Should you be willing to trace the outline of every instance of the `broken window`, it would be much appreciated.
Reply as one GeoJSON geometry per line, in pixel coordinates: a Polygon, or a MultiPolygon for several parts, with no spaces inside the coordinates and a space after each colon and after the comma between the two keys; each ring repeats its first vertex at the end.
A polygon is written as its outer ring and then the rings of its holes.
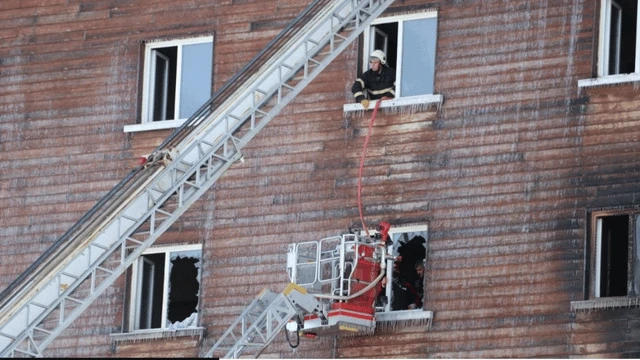
{"type": "Polygon", "coordinates": [[[394,265],[387,267],[387,273],[383,281],[383,286],[376,301],[376,312],[389,312],[407,310],[423,310],[425,281],[427,230],[427,226],[416,226],[408,227],[391,228],[389,235],[392,243],[387,250],[389,254],[398,258],[394,265]]]}
{"type": "Polygon", "coordinates": [[[638,60],[638,50],[636,33],[637,29],[638,5],[638,0],[601,0],[601,16],[599,58],[599,64],[598,68],[599,76],[634,73],[636,69],[638,60]]]}
{"type": "Polygon", "coordinates": [[[187,119],[211,97],[213,60],[213,36],[199,38],[147,43],[145,51],[144,86],[143,94],[142,113],[143,122],[183,119],[187,119]]]}
{"type": "Polygon", "coordinates": [[[200,290],[201,258],[201,245],[190,245],[172,248],[155,248],[147,250],[134,264],[132,275],[132,289],[131,330],[166,328],[176,329],[193,326],[197,326],[198,316],[198,306],[200,290]]]}
{"type": "Polygon", "coordinates": [[[637,224],[640,220],[640,209],[631,211],[599,211],[591,214],[591,225],[590,236],[591,242],[590,253],[589,294],[590,299],[615,297],[640,296],[640,228],[637,224]]]}
{"type": "Polygon", "coordinates": [[[403,97],[434,94],[435,66],[435,57],[437,34],[437,12],[433,10],[427,12],[376,19],[365,34],[364,59],[363,69],[367,70],[369,55],[376,49],[382,50],[386,55],[388,65],[396,70],[396,98],[403,97]]]}

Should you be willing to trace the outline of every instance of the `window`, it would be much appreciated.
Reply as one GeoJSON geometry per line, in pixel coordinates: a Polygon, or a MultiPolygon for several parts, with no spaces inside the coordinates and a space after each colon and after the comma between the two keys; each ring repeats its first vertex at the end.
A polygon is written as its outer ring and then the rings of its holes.
{"type": "Polygon", "coordinates": [[[434,94],[435,58],[437,34],[437,12],[433,10],[427,12],[376,19],[365,34],[364,41],[364,60],[363,69],[367,70],[369,55],[373,50],[380,49],[385,52],[389,66],[396,69],[396,98],[434,94]]]}
{"type": "Polygon", "coordinates": [[[213,58],[213,36],[208,37],[148,43],[145,49],[142,112],[142,123],[148,123],[169,120],[186,120],[211,97],[213,58]]]}
{"type": "Polygon", "coordinates": [[[588,283],[590,299],[617,297],[635,297],[640,295],[640,228],[639,224],[640,218],[640,209],[622,211],[600,211],[591,213],[590,242],[590,274],[588,283]]]}
{"type": "Polygon", "coordinates": [[[198,321],[198,303],[200,291],[201,257],[201,245],[186,245],[188,246],[154,248],[146,250],[132,266],[132,283],[130,315],[130,330],[157,329],[176,329],[196,326],[198,321]]]}
{"type": "Polygon", "coordinates": [[[386,284],[382,289],[376,301],[376,312],[393,312],[407,310],[413,310],[422,311],[423,307],[425,278],[427,234],[427,225],[424,226],[402,227],[393,227],[388,233],[393,244],[386,249],[390,255],[402,257],[400,261],[396,261],[393,267],[387,267],[386,284]]]}
{"type": "Polygon", "coordinates": [[[637,34],[638,0],[602,0],[601,5],[601,14],[599,48],[598,76],[602,77],[611,75],[635,73],[638,66],[638,50],[636,32],[637,34]]]}

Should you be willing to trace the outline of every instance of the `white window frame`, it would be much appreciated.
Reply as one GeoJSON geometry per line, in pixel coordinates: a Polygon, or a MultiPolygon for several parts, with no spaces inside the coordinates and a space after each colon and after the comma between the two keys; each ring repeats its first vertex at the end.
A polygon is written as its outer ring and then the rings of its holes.
{"type": "Polygon", "coordinates": [[[181,89],[180,89],[182,77],[182,46],[206,43],[214,43],[214,35],[172,40],[148,42],[145,46],[143,76],[143,85],[141,113],[141,124],[129,125],[125,126],[124,131],[130,132],[165,129],[180,127],[186,119],[178,119],[181,89]],[[155,59],[153,55],[155,48],[177,47],[176,80],[174,115],[174,120],[153,121],[151,118],[151,110],[153,106],[153,99],[150,97],[153,92],[152,86],[154,79],[155,59]]]}
{"type": "MultiPolygon", "coordinates": [[[[170,253],[189,251],[200,251],[200,261],[202,265],[202,244],[194,244],[190,245],[168,246],[155,247],[145,250],[142,255],[165,253],[165,261],[163,285],[162,305],[161,325],[159,328],[147,329],[139,329],[139,319],[140,303],[141,299],[139,299],[141,275],[140,268],[141,264],[145,259],[141,256],[132,264],[131,289],[131,294],[129,308],[129,331],[152,331],[160,329],[166,329],[167,325],[168,301],[169,291],[168,291],[170,275],[170,253]]],[[[198,323],[200,313],[195,321],[198,323]]],[[[201,277],[197,280],[201,283],[201,277]]]]}
{"type": "MultiPolygon", "coordinates": [[[[397,108],[417,106],[423,106],[439,108],[443,101],[443,96],[439,94],[427,94],[415,96],[408,96],[402,97],[401,80],[402,69],[401,58],[402,50],[403,25],[405,21],[433,18],[438,18],[438,13],[437,9],[430,9],[425,11],[408,14],[398,15],[385,17],[381,17],[373,21],[369,28],[364,32],[363,51],[364,55],[362,59],[362,69],[368,69],[369,54],[375,49],[370,48],[373,46],[373,38],[371,35],[372,26],[388,23],[398,22],[398,31],[397,52],[398,56],[396,68],[396,98],[391,100],[387,100],[381,103],[380,108],[397,108]]],[[[343,111],[346,113],[364,110],[357,102],[343,105],[343,111]]],[[[369,107],[369,109],[373,109],[376,101],[375,99],[369,107]]],[[[385,48],[385,55],[387,53],[385,48]]]]}
{"type": "MultiPolygon", "coordinates": [[[[381,17],[373,21],[368,31],[364,31],[364,52],[362,68],[367,69],[368,68],[369,54],[375,50],[371,48],[372,44],[371,33],[371,27],[382,24],[398,22],[398,31],[397,52],[398,56],[396,68],[396,87],[395,91],[398,98],[402,98],[401,80],[402,68],[402,63],[401,59],[403,51],[403,42],[402,40],[404,35],[403,28],[405,21],[425,19],[438,17],[438,13],[434,8],[423,12],[385,17],[381,17]]],[[[423,94],[427,96],[431,94],[423,94]]]]}
{"type": "MultiPolygon", "coordinates": [[[[426,224],[424,225],[402,226],[398,227],[391,227],[388,233],[391,240],[393,239],[393,235],[397,234],[415,232],[425,232],[425,258],[426,260],[426,255],[428,240],[428,227],[426,224]]],[[[386,271],[386,275],[389,280],[388,284],[386,288],[386,295],[389,300],[383,312],[390,313],[388,312],[409,311],[422,311],[422,308],[410,310],[391,310],[391,294],[392,288],[390,280],[393,275],[393,266],[387,266],[386,271]]],[[[389,246],[387,249],[389,255],[393,255],[393,246],[389,246]]],[[[423,290],[423,300],[424,298],[424,288],[423,290]]],[[[426,267],[425,272],[426,274],[426,267]]]]}
{"type": "MultiPolygon", "coordinates": [[[[636,26],[635,67],[634,65],[635,72],[627,74],[608,74],[609,65],[610,31],[611,15],[610,8],[613,5],[619,8],[615,0],[600,0],[600,13],[599,30],[598,47],[597,78],[591,79],[583,79],[578,81],[578,87],[583,88],[623,83],[640,81],[640,2],[636,10],[637,21],[636,26]]],[[[620,54],[621,40],[617,38],[617,43],[616,50],[619,58],[620,54]]]]}
{"type": "MultiPolygon", "coordinates": [[[[376,320],[381,322],[411,320],[420,320],[427,321],[429,328],[433,316],[433,312],[428,310],[424,310],[426,297],[426,261],[425,264],[425,273],[423,293],[423,308],[408,310],[391,310],[391,291],[392,287],[391,282],[393,271],[393,266],[386,266],[388,283],[386,289],[386,295],[389,300],[384,310],[375,312],[376,320]]],[[[392,240],[394,234],[412,232],[425,232],[425,262],[427,259],[427,254],[429,231],[427,224],[415,224],[417,225],[392,226],[389,231],[389,236],[392,240]]],[[[393,246],[387,248],[388,254],[392,255],[393,251],[393,246]]],[[[374,234],[378,231],[369,231],[374,234]]]]}

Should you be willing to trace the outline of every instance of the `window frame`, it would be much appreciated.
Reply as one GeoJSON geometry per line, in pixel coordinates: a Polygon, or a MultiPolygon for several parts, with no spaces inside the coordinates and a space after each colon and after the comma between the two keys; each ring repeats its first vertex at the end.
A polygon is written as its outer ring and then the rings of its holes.
{"type": "MultiPolygon", "coordinates": [[[[422,296],[423,300],[423,307],[409,310],[391,310],[391,295],[392,289],[391,282],[393,278],[393,269],[392,262],[389,262],[386,268],[386,276],[388,280],[388,283],[385,294],[389,300],[385,307],[382,311],[376,311],[376,316],[383,314],[415,312],[419,312],[424,311],[426,295],[426,277],[428,237],[429,233],[427,224],[423,224],[419,225],[412,225],[391,227],[388,233],[390,239],[392,240],[394,235],[405,233],[412,233],[416,232],[420,233],[425,232],[425,244],[424,242],[425,259],[424,257],[425,274],[423,280],[423,292],[422,296]]],[[[393,254],[396,243],[395,243],[387,248],[388,255],[394,256],[393,254]]],[[[377,231],[372,232],[377,234],[377,231]]]]}
{"type": "MultiPolygon", "coordinates": [[[[190,251],[200,251],[200,261],[202,266],[203,256],[202,251],[202,244],[192,244],[190,245],[183,245],[161,246],[149,248],[142,253],[131,266],[131,276],[129,309],[128,330],[131,332],[140,332],[164,330],[168,329],[167,323],[169,290],[168,289],[170,274],[170,253],[190,251]],[[140,309],[141,279],[142,273],[139,271],[141,263],[145,261],[144,255],[151,255],[153,254],[165,254],[165,259],[164,274],[163,278],[161,326],[156,328],[139,329],[140,309]]],[[[201,266],[198,274],[198,282],[202,285],[202,267],[201,266]]],[[[198,310],[196,320],[197,325],[200,320],[200,313],[198,310]]],[[[202,292],[200,288],[199,297],[202,292]]],[[[200,300],[197,305],[200,306],[200,300]]]]}
{"type": "Polygon", "coordinates": [[[638,222],[640,219],[640,208],[628,208],[626,209],[612,209],[592,211],[589,216],[589,248],[588,264],[589,270],[585,273],[589,276],[585,284],[588,290],[586,296],[588,300],[593,300],[617,298],[638,298],[640,294],[635,294],[634,287],[634,258],[634,254],[637,250],[639,240],[638,227],[638,222]],[[602,281],[600,274],[601,264],[601,248],[602,244],[601,223],[601,218],[624,215],[629,217],[629,222],[627,232],[628,237],[627,270],[627,295],[623,296],[600,296],[600,285],[602,281]]]}
{"type": "MultiPolygon", "coordinates": [[[[396,67],[396,98],[383,101],[379,106],[380,109],[389,109],[390,112],[395,112],[401,109],[410,109],[410,112],[432,110],[439,110],[444,100],[443,96],[435,92],[436,59],[437,53],[434,51],[434,89],[432,94],[428,94],[411,96],[401,96],[401,77],[402,65],[396,67]]],[[[430,18],[434,18],[438,19],[438,10],[434,8],[430,8],[422,11],[405,14],[380,17],[373,21],[367,30],[363,32],[362,61],[359,67],[364,72],[368,67],[369,54],[373,51],[370,47],[371,39],[371,29],[373,26],[387,23],[400,22],[430,18]]],[[[354,113],[362,113],[364,109],[360,103],[348,103],[343,105],[343,111],[345,114],[354,113]]],[[[398,24],[398,53],[402,50],[401,37],[404,36],[401,29],[402,25],[398,24]]],[[[372,100],[369,110],[373,109],[378,100],[372,100]]],[[[436,50],[437,48],[437,28],[436,26],[436,50]]],[[[400,55],[397,60],[402,60],[400,55]]]]}
{"type": "MultiPolygon", "coordinates": [[[[429,9],[424,11],[407,14],[387,16],[378,18],[372,22],[367,31],[364,31],[362,66],[363,71],[368,68],[369,54],[376,49],[371,49],[372,38],[371,37],[371,29],[376,25],[398,22],[397,58],[396,67],[396,86],[395,90],[396,94],[396,98],[401,99],[414,97],[412,96],[402,96],[401,80],[402,70],[402,61],[404,29],[404,22],[407,21],[434,18],[438,18],[438,9],[429,9]]],[[[434,67],[434,92],[429,94],[416,95],[419,96],[427,96],[435,94],[435,65],[434,67]]],[[[436,44],[437,42],[437,30],[436,32],[436,44]]],[[[437,54],[434,53],[434,61],[437,54]]]]}
{"type": "MultiPolygon", "coordinates": [[[[611,14],[610,9],[612,4],[616,0],[599,0],[600,9],[599,14],[598,41],[596,73],[596,78],[586,79],[582,79],[578,81],[578,88],[586,88],[607,85],[626,83],[640,81],[640,0],[636,6],[636,37],[634,71],[633,73],[613,74],[609,74],[609,70],[610,42],[611,30],[610,32],[611,14]]],[[[617,46],[618,56],[622,46],[618,38],[619,46],[617,46]]]]}
{"type": "MultiPolygon", "coordinates": [[[[183,47],[189,45],[211,43],[215,50],[214,35],[209,35],[169,40],[151,41],[144,44],[142,95],[140,115],[140,124],[130,125],[125,126],[124,131],[129,132],[175,128],[183,124],[186,118],[179,118],[182,75],[183,47]],[[169,120],[152,121],[152,116],[153,100],[151,96],[155,82],[155,77],[153,73],[155,61],[153,54],[155,49],[177,47],[176,64],[174,110],[173,119],[169,120]]],[[[211,66],[213,75],[213,53],[211,66]]],[[[213,77],[211,80],[213,84],[213,77]]]]}

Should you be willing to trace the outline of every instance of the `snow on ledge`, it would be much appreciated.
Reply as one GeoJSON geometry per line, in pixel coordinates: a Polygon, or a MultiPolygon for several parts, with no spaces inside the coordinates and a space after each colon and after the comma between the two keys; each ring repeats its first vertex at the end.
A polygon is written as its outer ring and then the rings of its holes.
{"type": "Polygon", "coordinates": [[[612,309],[617,308],[623,308],[640,307],[640,298],[628,298],[601,298],[592,300],[576,301],[571,301],[571,312],[588,312],[596,310],[612,309]]]}
{"type": "Polygon", "coordinates": [[[202,338],[204,334],[204,327],[186,327],[188,328],[172,329],[152,329],[138,330],[127,333],[120,333],[110,334],[112,344],[127,342],[137,342],[147,340],[152,340],[182,337],[186,337],[188,336],[202,338]]]}
{"type": "Polygon", "coordinates": [[[158,130],[178,128],[187,120],[181,119],[183,120],[169,120],[157,121],[146,123],[141,124],[125,125],[124,130],[125,133],[136,132],[158,130]]]}
{"type": "MultiPolygon", "coordinates": [[[[433,94],[431,95],[424,95],[398,98],[382,101],[380,108],[386,113],[414,113],[422,111],[426,111],[435,108],[436,110],[440,108],[443,101],[443,96],[439,94],[433,94]]],[[[379,100],[372,100],[368,109],[364,109],[361,104],[357,103],[343,104],[343,113],[346,115],[350,113],[354,113],[358,115],[364,115],[365,111],[372,111],[379,100]]]]}
{"type": "MultiPolygon", "coordinates": [[[[588,88],[606,86],[610,86],[620,84],[639,82],[640,80],[640,73],[633,73],[629,74],[624,74],[610,75],[602,77],[597,78],[587,79],[578,80],[578,88],[588,88]]],[[[638,86],[635,83],[634,86],[638,86]]]]}

